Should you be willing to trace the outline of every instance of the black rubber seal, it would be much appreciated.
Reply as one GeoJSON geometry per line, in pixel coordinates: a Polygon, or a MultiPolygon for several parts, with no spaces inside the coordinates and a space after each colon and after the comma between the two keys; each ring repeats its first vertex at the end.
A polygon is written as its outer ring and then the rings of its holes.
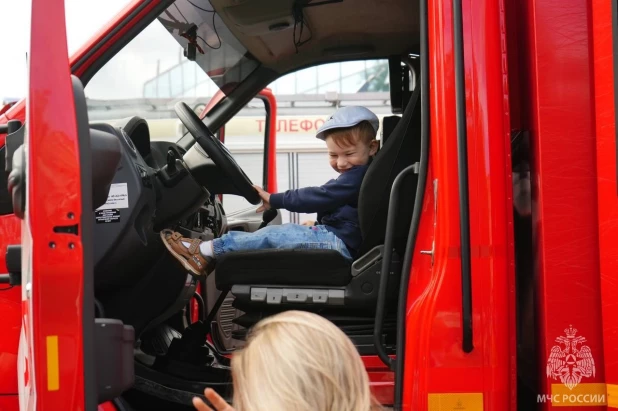
{"type": "Polygon", "coordinates": [[[453,0],[455,72],[456,101],[457,142],[458,156],[459,197],[460,219],[461,254],[462,308],[462,347],[464,352],[469,353],[473,350],[472,301],[471,278],[470,225],[468,167],[466,105],[464,63],[462,0],[453,0]]]}

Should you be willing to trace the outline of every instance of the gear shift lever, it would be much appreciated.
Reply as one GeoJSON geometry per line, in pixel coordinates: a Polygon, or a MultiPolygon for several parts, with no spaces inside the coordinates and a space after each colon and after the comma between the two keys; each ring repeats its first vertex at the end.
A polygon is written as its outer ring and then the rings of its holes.
{"type": "Polygon", "coordinates": [[[258,229],[258,230],[263,228],[266,226],[278,216],[278,211],[272,208],[265,211],[264,212],[262,216],[263,220],[261,224],[258,229]]]}

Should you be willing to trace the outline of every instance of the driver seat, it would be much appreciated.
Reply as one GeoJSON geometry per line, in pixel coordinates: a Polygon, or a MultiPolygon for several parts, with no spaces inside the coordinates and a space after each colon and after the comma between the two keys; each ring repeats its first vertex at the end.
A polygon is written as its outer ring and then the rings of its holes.
{"type": "MultiPolygon", "coordinates": [[[[391,188],[395,179],[402,170],[420,160],[420,141],[421,119],[419,97],[420,87],[416,87],[399,122],[373,160],[362,182],[358,202],[359,222],[363,240],[355,261],[351,265],[335,250],[305,249],[281,250],[280,249],[231,252],[219,257],[214,271],[216,287],[225,294],[230,291],[236,298],[234,305],[245,311],[304,309],[341,313],[349,310],[375,312],[385,238],[386,224],[391,188]]],[[[412,173],[405,178],[399,199],[393,241],[394,249],[391,265],[387,302],[395,295],[401,269],[400,256],[404,255],[419,175],[412,173]]]]}

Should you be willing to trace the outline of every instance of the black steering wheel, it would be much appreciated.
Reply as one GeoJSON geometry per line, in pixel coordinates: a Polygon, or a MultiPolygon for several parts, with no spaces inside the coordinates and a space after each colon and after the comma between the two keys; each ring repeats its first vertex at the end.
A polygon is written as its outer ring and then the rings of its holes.
{"type": "Polygon", "coordinates": [[[240,194],[253,205],[257,205],[261,202],[261,198],[248,177],[236,162],[231,154],[223,144],[214,135],[189,106],[183,102],[178,102],[175,106],[175,112],[181,121],[199,145],[219,168],[228,176],[240,194]]]}

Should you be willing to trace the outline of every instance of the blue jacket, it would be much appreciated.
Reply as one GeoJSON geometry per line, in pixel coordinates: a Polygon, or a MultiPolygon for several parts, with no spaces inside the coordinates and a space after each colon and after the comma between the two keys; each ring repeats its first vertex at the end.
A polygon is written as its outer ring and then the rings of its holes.
{"type": "Polygon", "coordinates": [[[362,238],[358,218],[358,200],[361,184],[369,165],[356,166],[320,187],[312,187],[290,190],[283,193],[271,194],[270,199],[270,205],[274,208],[279,209],[283,208],[293,212],[318,214],[318,223],[323,225],[343,241],[351,255],[354,257],[361,244],[362,238]]]}

